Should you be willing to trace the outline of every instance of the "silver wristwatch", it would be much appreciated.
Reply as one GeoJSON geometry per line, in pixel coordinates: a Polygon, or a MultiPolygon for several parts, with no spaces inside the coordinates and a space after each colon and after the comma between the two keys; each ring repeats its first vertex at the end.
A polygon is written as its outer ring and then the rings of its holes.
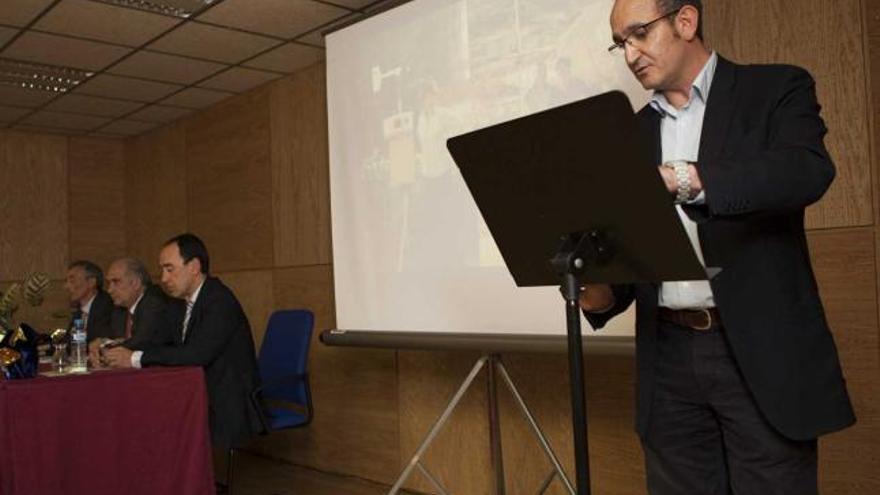
{"type": "Polygon", "coordinates": [[[677,204],[681,204],[686,202],[691,199],[691,182],[688,167],[689,163],[684,160],[675,160],[663,163],[665,167],[673,168],[677,183],[677,188],[675,202],[677,204]]]}

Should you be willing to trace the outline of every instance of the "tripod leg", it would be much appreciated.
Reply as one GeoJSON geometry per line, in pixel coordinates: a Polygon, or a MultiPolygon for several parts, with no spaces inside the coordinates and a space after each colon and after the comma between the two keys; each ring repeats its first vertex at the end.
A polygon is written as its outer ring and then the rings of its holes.
{"type": "Polygon", "coordinates": [[[389,491],[387,495],[393,495],[397,493],[418,463],[425,452],[447,421],[465,393],[471,385],[479,372],[483,367],[488,359],[488,354],[480,357],[474,365],[469,373],[427,435],[405,468],[389,491]]]}
{"type": "MultiPolygon", "coordinates": [[[[565,474],[561,464],[552,449],[549,443],[527,405],[516,387],[505,366],[501,361],[496,361],[496,367],[531,428],[552,465],[555,472],[559,477],[566,489],[571,495],[575,495],[575,491],[565,474]]],[[[544,490],[549,485],[549,481],[545,481],[544,490]]],[[[552,480],[552,473],[549,479],[552,480]]]]}

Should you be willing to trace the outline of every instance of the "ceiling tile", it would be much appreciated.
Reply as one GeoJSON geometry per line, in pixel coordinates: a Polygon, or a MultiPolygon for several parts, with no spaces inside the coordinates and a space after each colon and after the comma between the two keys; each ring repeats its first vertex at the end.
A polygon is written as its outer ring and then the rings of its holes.
{"type": "Polygon", "coordinates": [[[53,0],[2,0],[0,3],[0,23],[10,25],[24,27],[30,22],[50,4],[53,0]]]}
{"type": "Polygon", "coordinates": [[[94,42],[47,34],[28,31],[12,43],[3,53],[4,57],[26,61],[91,70],[100,70],[132,51],[126,48],[94,42]]]}
{"type": "Polygon", "coordinates": [[[149,81],[105,74],[100,74],[79,85],[74,91],[74,93],[123,99],[144,102],[152,102],[165,97],[181,89],[183,86],[165,83],[149,81]]]}
{"type": "Polygon", "coordinates": [[[341,26],[344,26],[362,19],[366,17],[362,14],[351,14],[336,20],[326,25],[319,27],[304,35],[297,38],[297,41],[303,42],[318,46],[325,46],[324,35],[323,33],[337,29],[341,26]]]}
{"type": "Polygon", "coordinates": [[[288,43],[284,45],[245,63],[244,65],[254,68],[270,70],[281,72],[290,73],[310,65],[324,58],[324,50],[322,49],[296,43],[288,43]]]}
{"type": "Polygon", "coordinates": [[[0,105],[0,122],[7,123],[13,122],[17,120],[23,116],[33,111],[32,109],[26,108],[11,107],[7,106],[0,105]]]}
{"type": "Polygon", "coordinates": [[[0,104],[11,105],[25,107],[37,107],[57,96],[57,93],[48,92],[23,88],[18,86],[13,86],[0,84],[0,104]]]}
{"type": "Polygon", "coordinates": [[[156,105],[152,105],[128,116],[128,119],[147,122],[164,123],[171,122],[191,114],[193,110],[185,108],[156,105]]]}
{"type": "Polygon", "coordinates": [[[81,130],[92,130],[110,121],[108,118],[75,114],[46,111],[39,111],[22,120],[22,124],[28,125],[41,126],[64,129],[81,130]]]}
{"type": "Polygon", "coordinates": [[[201,109],[223,100],[234,95],[231,93],[198,88],[188,88],[166,99],[161,103],[195,109],[201,109]]]}
{"type": "Polygon", "coordinates": [[[176,56],[145,51],[140,51],[113,67],[108,71],[114,74],[133,76],[184,84],[191,84],[223,69],[226,65],[176,56]]]}
{"type": "Polygon", "coordinates": [[[250,0],[225,0],[198,17],[199,20],[267,34],[289,39],[350,13],[347,9],[309,0],[261,0],[257,2],[250,0]]]}
{"type": "Polygon", "coordinates": [[[0,26],[0,48],[2,48],[8,41],[12,39],[12,38],[19,30],[13,28],[0,26]]]}
{"type": "Polygon", "coordinates": [[[197,23],[187,23],[164,36],[147,47],[154,50],[222,62],[237,63],[278,44],[278,40],[265,37],[197,23]]]}
{"type": "Polygon", "coordinates": [[[113,117],[120,117],[129,113],[137,109],[143,105],[143,103],[103,98],[92,96],[72,93],[68,93],[58,98],[45,107],[47,110],[79,113],[98,116],[113,117]]]}
{"type": "Polygon", "coordinates": [[[36,23],[34,28],[41,30],[78,36],[86,38],[132,46],[140,46],[179,23],[181,19],[85,0],[64,0],[36,23]]]}
{"type": "Polygon", "coordinates": [[[19,131],[31,133],[46,134],[76,135],[82,135],[85,131],[80,130],[56,128],[39,126],[19,124],[11,127],[13,129],[19,131]]]}
{"type": "Polygon", "coordinates": [[[154,123],[142,122],[127,120],[117,120],[104,127],[98,129],[98,132],[131,136],[140,134],[157,126],[158,124],[154,123]]]}
{"type": "Polygon", "coordinates": [[[234,67],[199,84],[200,87],[203,87],[240,93],[275,79],[282,77],[280,74],[238,67],[234,67]]]}

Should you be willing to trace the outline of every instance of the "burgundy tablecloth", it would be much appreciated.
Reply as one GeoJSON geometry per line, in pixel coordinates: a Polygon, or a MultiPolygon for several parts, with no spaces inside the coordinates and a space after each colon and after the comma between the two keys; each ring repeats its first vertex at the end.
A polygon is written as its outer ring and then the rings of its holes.
{"type": "Polygon", "coordinates": [[[155,368],[157,369],[99,371],[92,374],[0,382],[0,489],[3,495],[213,495],[213,475],[207,416],[207,401],[203,373],[200,368],[155,368]]]}

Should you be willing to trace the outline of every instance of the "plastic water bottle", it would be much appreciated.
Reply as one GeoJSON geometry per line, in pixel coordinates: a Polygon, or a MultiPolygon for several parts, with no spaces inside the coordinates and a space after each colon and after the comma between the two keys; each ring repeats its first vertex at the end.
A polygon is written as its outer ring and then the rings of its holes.
{"type": "Polygon", "coordinates": [[[84,328],[84,323],[81,317],[74,320],[73,330],[71,334],[71,347],[70,351],[71,373],[83,373],[87,372],[87,362],[88,354],[86,338],[86,332],[84,328]]]}

